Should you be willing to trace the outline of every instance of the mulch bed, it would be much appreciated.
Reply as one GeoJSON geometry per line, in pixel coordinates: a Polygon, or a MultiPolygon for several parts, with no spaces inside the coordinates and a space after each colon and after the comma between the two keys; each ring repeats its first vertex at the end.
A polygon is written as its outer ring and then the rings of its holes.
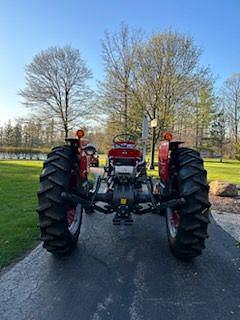
{"type": "Polygon", "coordinates": [[[210,198],[209,199],[212,205],[211,208],[213,210],[221,211],[222,212],[227,212],[231,213],[240,214],[240,196],[232,197],[223,197],[215,196],[210,194],[210,198]]]}

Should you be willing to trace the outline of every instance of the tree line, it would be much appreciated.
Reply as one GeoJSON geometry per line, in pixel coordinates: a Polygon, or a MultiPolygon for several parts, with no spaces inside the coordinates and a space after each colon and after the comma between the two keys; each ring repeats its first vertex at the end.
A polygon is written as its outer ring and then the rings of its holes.
{"type": "Polygon", "coordinates": [[[160,140],[164,131],[169,130],[173,132],[175,139],[183,140],[189,145],[201,151],[208,151],[209,156],[214,153],[222,157],[223,153],[231,157],[238,156],[239,142],[240,98],[240,74],[235,74],[225,81],[220,92],[216,95],[215,80],[210,70],[200,64],[201,51],[192,38],[171,30],[165,32],[155,33],[149,36],[144,36],[141,30],[134,30],[123,24],[119,32],[115,33],[106,33],[103,42],[103,58],[105,70],[105,79],[100,84],[100,96],[102,104],[102,110],[108,114],[107,129],[110,136],[116,132],[120,132],[124,130],[140,135],[142,128],[142,121],[144,114],[148,115],[149,121],[156,119],[157,123],[155,142],[160,140]]]}
{"type": "Polygon", "coordinates": [[[154,138],[155,143],[160,140],[164,131],[171,130],[175,138],[184,141],[191,146],[210,155],[214,153],[220,156],[239,157],[240,129],[240,74],[236,73],[225,81],[220,91],[216,93],[214,77],[209,68],[201,65],[201,50],[190,36],[171,30],[155,33],[148,35],[141,30],[132,29],[123,23],[117,33],[106,32],[102,41],[102,54],[104,70],[104,79],[98,83],[98,89],[94,92],[88,84],[92,76],[92,72],[87,66],[79,51],[70,46],[58,47],[51,47],[38,53],[30,64],[26,66],[26,87],[19,91],[23,104],[32,112],[32,116],[22,122],[17,121],[13,126],[10,122],[0,129],[0,145],[24,145],[33,147],[50,146],[62,141],[70,132],[79,126],[87,127],[89,138],[99,146],[101,152],[105,152],[111,143],[111,138],[116,134],[122,132],[128,132],[141,136],[143,116],[147,115],[149,122],[155,118],[157,122],[154,138]]]}
{"type": "Polygon", "coordinates": [[[53,145],[57,143],[61,144],[64,138],[63,132],[56,130],[54,122],[54,118],[44,122],[44,125],[40,120],[30,119],[27,120],[23,119],[18,119],[14,124],[9,120],[7,123],[0,127],[0,152],[21,153],[26,153],[34,151],[36,153],[44,152],[48,152],[53,145]]]}

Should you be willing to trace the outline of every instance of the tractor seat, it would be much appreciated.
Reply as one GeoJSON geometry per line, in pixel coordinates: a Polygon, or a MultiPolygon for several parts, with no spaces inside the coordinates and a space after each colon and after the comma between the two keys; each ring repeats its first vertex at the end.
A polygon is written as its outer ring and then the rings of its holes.
{"type": "Polygon", "coordinates": [[[109,161],[110,161],[114,164],[112,165],[123,165],[136,166],[138,161],[142,160],[141,159],[141,153],[138,149],[130,148],[124,148],[120,147],[118,148],[114,148],[109,151],[108,155],[109,161]]]}

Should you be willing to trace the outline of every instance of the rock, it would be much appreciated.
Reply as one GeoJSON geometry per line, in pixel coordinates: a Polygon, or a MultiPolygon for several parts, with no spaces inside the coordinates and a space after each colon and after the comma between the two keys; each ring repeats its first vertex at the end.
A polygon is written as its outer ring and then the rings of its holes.
{"type": "Polygon", "coordinates": [[[213,195],[225,197],[233,197],[238,195],[238,190],[236,186],[236,185],[227,182],[221,181],[215,180],[217,181],[212,181],[209,186],[210,186],[210,191],[213,195]]]}

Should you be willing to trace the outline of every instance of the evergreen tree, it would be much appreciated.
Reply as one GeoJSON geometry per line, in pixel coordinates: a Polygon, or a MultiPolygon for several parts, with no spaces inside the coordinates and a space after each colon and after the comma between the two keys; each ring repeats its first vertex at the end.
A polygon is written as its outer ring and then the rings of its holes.
{"type": "Polygon", "coordinates": [[[223,148],[225,141],[226,129],[226,125],[225,118],[224,109],[220,110],[220,111],[215,113],[214,118],[211,124],[210,132],[211,138],[211,142],[216,151],[220,154],[220,162],[222,162],[223,156],[223,148]]]}

